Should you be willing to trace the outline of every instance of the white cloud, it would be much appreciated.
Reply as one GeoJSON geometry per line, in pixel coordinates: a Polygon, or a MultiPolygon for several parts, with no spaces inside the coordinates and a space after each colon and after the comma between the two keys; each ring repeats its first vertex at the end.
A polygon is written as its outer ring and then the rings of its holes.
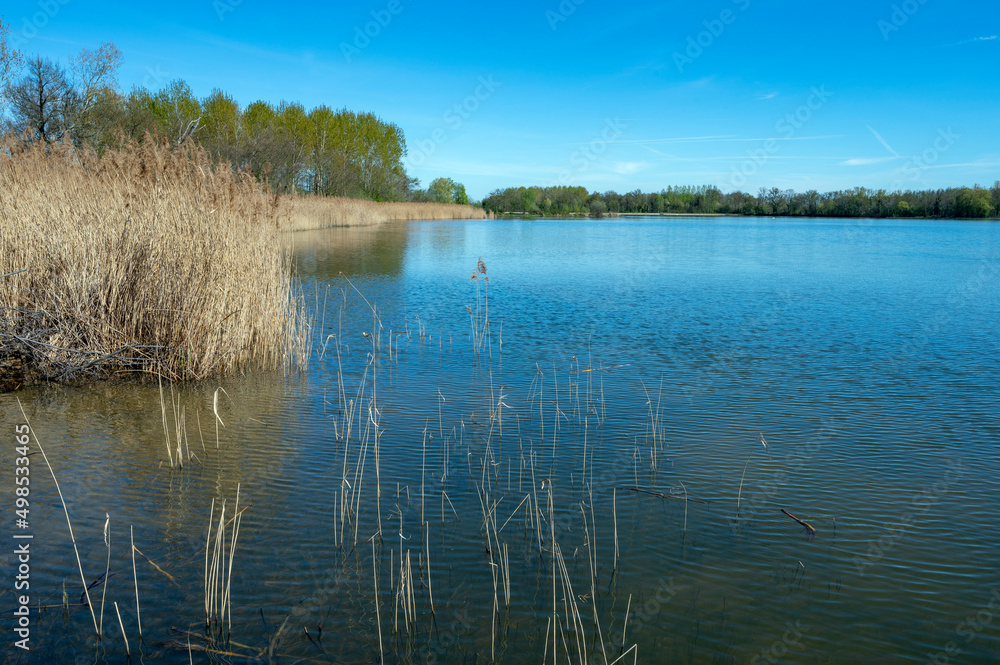
{"type": "Polygon", "coordinates": [[[901,158],[896,156],[891,157],[871,158],[853,158],[840,162],[839,165],[846,166],[861,166],[882,163],[895,160],[901,158]]]}
{"type": "Polygon", "coordinates": [[[635,173],[645,168],[647,164],[643,162],[617,162],[613,168],[614,172],[624,175],[627,175],[635,173]]]}
{"type": "Polygon", "coordinates": [[[991,35],[989,36],[982,36],[958,42],[952,45],[961,45],[985,41],[992,41],[998,39],[997,35],[991,35]]]}

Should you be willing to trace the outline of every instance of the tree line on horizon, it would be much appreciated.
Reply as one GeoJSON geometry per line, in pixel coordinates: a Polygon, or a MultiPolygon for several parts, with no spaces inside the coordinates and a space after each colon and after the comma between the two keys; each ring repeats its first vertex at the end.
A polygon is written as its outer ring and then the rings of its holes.
{"type": "Polygon", "coordinates": [[[627,213],[664,214],[713,214],[876,218],[907,217],[983,218],[1000,217],[1000,181],[996,181],[990,190],[980,186],[926,190],[891,191],[861,187],[824,193],[813,190],[800,193],[790,190],[760,188],[756,195],[738,191],[724,193],[712,185],[668,187],[657,192],[645,193],[637,189],[622,195],[614,191],[590,192],[584,187],[560,186],[538,187],[513,187],[495,190],[481,202],[484,208],[495,213],[514,213],[543,215],[580,214],[600,215],[627,213]]]}
{"type": "Polygon", "coordinates": [[[116,78],[122,62],[122,52],[110,41],[70,57],[68,68],[43,56],[26,56],[11,47],[6,38],[8,29],[0,16],[0,131],[32,141],[70,141],[77,147],[87,146],[99,153],[127,142],[141,142],[148,136],[179,145],[189,139],[200,145],[217,161],[245,171],[279,191],[391,201],[401,200],[469,203],[463,186],[447,178],[438,178],[425,190],[418,189],[419,181],[405,172],[406,139],[400,127],[371,113],[321,105],[308,110],[298,102],[269,103],[260,99],[242,107],[233,97],[217,87],[207,96],[199,99],[185,81],[177,78],[156,91],[139,85],[123,93],[116,78]]]}
{"type": "MultiPolygon", "coordinates": [[[[449,178],[435,178],[425,190],[405,171],[406,139],[399,126],[371,114],[321,105],[307,111],[301,103],[256,101],[244,107],[218,87],[199,99],[185,81],[177,78],[156,91],[138,85],[123,93],[116,82],[123,55],[111,41],[69,57],[69,67],[39,55],[28,57],[8,45],[6,25],[0,15],[0,132],[35,141],[67,141],[101,152],[129,141],[140,142],[148,136],[178,144],[191,140],[201,145],[216,161],[246,171],[278,191],[394,201],[429,201],[443,203],[470,203],[463,185],[449,178]]],[[[940,217],[983,218],[1000,216],[1000,180],[990,189],[977,186],[929,190],[892,191],[858,188],[823,193],[761,188],[756,195],[739,191],[723,193],[715,185],[668,187],[657,192],[589,192],[583,187],[560,186],[495,189],[480,205],[495,213],[566,214],[670,213],[855,217],[940,217]]]]}

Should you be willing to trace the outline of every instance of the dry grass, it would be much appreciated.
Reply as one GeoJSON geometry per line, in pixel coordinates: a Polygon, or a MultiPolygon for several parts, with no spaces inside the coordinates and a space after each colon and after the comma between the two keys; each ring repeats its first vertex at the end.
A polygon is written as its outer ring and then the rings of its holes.
{"type": "Polygon", "coordinates": [[[280,198],[278,220],[282,231],[301,231],[340,226],[372,226],[388,221],[442,220],[484,219],[488,216],[484,210],[471,205],[401,202],[379,202],[337,197],[311,196],[296,196],[288,195],[280,198]]]}
{"type": "Polygon", "coordinates": [[[277,200],[249,177],[224,167],[215,168],[205,153],[191,144],[177,149],[151,141],[98,155],[67,146],[24,145],[12,140],[0,145],[0,315],[0,376],[3,362],[44,379],[64,379],[79,375],[106,376],[127,372],[162,375],[174,380],[195,379],[251,368],[275,368],[305,360],[308,326],[281,244],[277,240],[277,200]]]}

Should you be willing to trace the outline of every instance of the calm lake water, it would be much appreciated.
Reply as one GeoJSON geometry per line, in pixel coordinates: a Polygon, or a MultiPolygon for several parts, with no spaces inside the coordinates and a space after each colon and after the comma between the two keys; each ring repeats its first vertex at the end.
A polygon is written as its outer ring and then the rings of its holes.
{"type": "Polygon", "coordinates": [[[315,317],[313,355],[304,373],[252,375],[174,389],[143,386],[42,387],[0,397],[5,440],[0,498],[9,506],[3,586],[6,662],[125,662],[125,647],[114,601],[133,653],[145,662],[419,663],[560,662],[623,663],[1000,663],[1000,224],[967,222],[702,218],[399,223],[371,229],[339,229],[289,236],[304,295],[315,317]],[[14,527],[14,427],[23,421],[14,398],[18,396],[60,481],[98,621],[104,594],[103,643],[97,643],[59,496],[38,454],[31,457],[30,529],[14,527]],[[231,562],[233,523],[227,524],[223,572],[231,566],[230,611],[221,636],[206,640],[206,537],[224,499],[229,522],[238,490],[242,518],[231,562]],[[13,647],[14,533],[30,533],[30,653],[13,647]],[[169,467],[164,421],[172,449],[182,431],[184,468],[169,467]],[[134,536],[142,642],[137,620],[129,528],[134,536]]]}

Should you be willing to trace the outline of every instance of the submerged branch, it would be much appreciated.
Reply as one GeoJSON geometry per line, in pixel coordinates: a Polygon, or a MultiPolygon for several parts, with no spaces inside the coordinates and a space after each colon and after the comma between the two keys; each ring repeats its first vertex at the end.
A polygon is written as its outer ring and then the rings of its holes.
{"type": "Polygon", "coordinates": [[[704,505],[708,505],[707,501],[689,497],[675,495],[637,487],[625,486],[627,487],[619,487],[618,489],[640,493],[648,494],[661,497],[699,503],[704,505]]]}

